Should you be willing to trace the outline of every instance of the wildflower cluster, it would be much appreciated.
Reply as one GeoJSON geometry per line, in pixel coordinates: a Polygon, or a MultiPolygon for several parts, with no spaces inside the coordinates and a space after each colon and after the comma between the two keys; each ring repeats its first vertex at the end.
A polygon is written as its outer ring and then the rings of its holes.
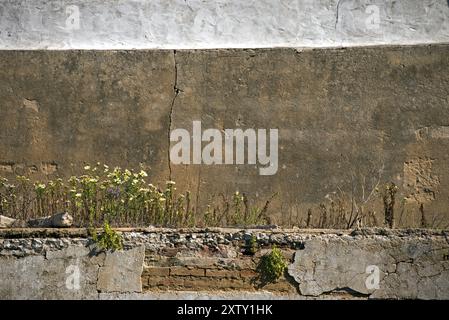
{"type": "Polygon", "coordinates": [[[32,182],[28,177],[18,176],[12,184],[7,178],[0,178],[0,214],[25,220],[57,213],[63,211],[70,212],[77,226],[101,226],[105,220],[114,225],[126,226],[145,225],[151,224],[170,226],[186,225],[193,221],[193,212],[189,207],[190,193],[176,194],[175,182],[170,181],[161,189],[146,181],[148,175],[146,171],[142,169],[136,171],[97,164],[96,166],[84,166],[82,175],[74,175],[65,180],[60,178],[53,180],[32,182]]]}
{"type": "Polygon", "coordinates": [[[148,174],[142,167],[135,171],[118,167],[111,168],[98,162],[95,166],[87,165],[82,168],[82,173],[65,179],[59,178],[43,181],[32,181],[29,177],[19,176],[12,182],[7,179],[0,177],[0,214],[23,220],[56,214],[63,211],[71,214],[74,220],[74,226],[96,228],[102,226],[106,222],[112,226],[145,226],[150,225],[174,227],[240,225],[264,223],[269,202],[261,209],[249,206],[248,198],[237,191],[229,202],[223,195],[222,204],[217,204],[217,199],[211,199],[213,205],[208,205],[206,211],[201,213],[191,204],[191,195],[189,191],[181,193],[177,191],[175,182],[168,180],[162,188],[149,183],[148,174]]]}

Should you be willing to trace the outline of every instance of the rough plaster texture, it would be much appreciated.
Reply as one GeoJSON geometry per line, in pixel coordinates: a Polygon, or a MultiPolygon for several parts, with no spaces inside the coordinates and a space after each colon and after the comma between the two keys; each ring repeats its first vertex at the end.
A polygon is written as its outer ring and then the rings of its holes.
{"type": "Polygon", "coordinates": [[[0,299],[118,299],[246,299],[250,297],[262,299],[449,299],[449,235],[448,231],[366,229],[339,231],[285,230],[193,229],[161,229],[121,230],[125,239],[125,251],[98,253],[86,237],[86,230],[5,230],[0,232],[0,299]],[[286,275],[275,283],[261,287],[248,285],[249,273],[255,274],[255,263],[273,244],[277,245],[290,262],[286,275]],[[68,266],[78,266],[80,271],[80,285],[78,291],[66,287],[67,279],[72,273],[68,266]],[[380,271],[378,288],[368,288],[365,283],[370,275],[365,267],[376,265],[380,271]],[[248,234],[256,237],[257,251],[254,256],[246,256],[242,251],[248,234]],[[217,281],[227,285],[217,288],[217,281]],[[176,286],[172,284],[181,281],[184,285],[176,286]],[[162,280],[164,285],[155,285],[162,280]]]}
{"type": "MultiPolygon", "coordinates": [[[[312,226],[319,225],[320,203],[328,204],[340,195],[339,189],[346,192],[345,202],[353,196],[358,205],[363,204],[377,183],[392,181],[400,187],[395,210],[397,226],[421,226],[420,204],[424,208],[426,219],[433,228],[447,226],[449,146],[449,45],[428,46],[299,50],[295,49],[143,51],[0,51],[0,173],[5,176],[29,173],[38,178],[72,173],[72,165],[98,162],[136,168],[141,164],[150,169],[150,178],[157,184],[169,179],[175,180],[179,191],[191,190],[194,207],[204,210],[204,204],[216,200],[221,193],[229,195],[238,190],[246,193],[262,206],[271,195],[278,192],[270,207],[273,223],[281,224],[289,221],[305,227],[308,209],[312,209],[312,226]],[[279,129],[279,169],[274,176],[261,176],[254,165],[170,165],[168,159],[169,131],[180,127],[191,132],[193,120],[201,120],[203,128],[279,129]]],[[[364,221],[365,225],[383,224],[383,201],[375,194],[364,209],[374,212],[377,219],[364,221]]]]}
{"type": "Polygon", "coordinates": [[[237,0],[204,1],[196,0],[117,0],[111,1],[87,0],[5,0],[0,3],[0,49],[82,49],[215,48],[250,47],[318,47],[387,44],[411,44],[449,42],[449,6],[446,0],[400,0],[394,1],[372,0],[259,0],[255,1],[237,0]]]}
{"type": "Polygon", "coordinates": [[[128,250],[106,254],[93,252],[93,247],[89,247],[86,239],[69,240],[65,239],[36,239],[22,239],[18,242],[12,243],[2,239],[2,250],[0,268],[2,275],[0,279],[0,299],[97,299],[99,293],[121,292],[121,293],[141,291],[141,277],[144,254],[141,246],[128,250]],[[75,282],[69,277],[79,275],[79,281],[75,282]],[[14,250],[19,248],[23,249],[21,253],[14,250]]]}
{"type": "Polygon", "coordinates": [[[446,238],[434,239],[416,239],[390,238],[382,236],[377,236],[372,238],[364,239],[353,237],[343,237],[329,241],[325,239],[318,239],[307,242],[304,249],[296,252],[294,263],[289,266],[289,273],[298,281],[300,292],[305,295],[318,296],[326,292],[331,292],[338,288],[346,288],[373,298],[428,299],[449,299],[449,278],[448,243],[446,238]],[[367,271],[368,266],[377,266],[379,270],[380,281],[378,290],[366,287],[367,271]]]}
{"type": "Polygon", "coordinates": [[[138,166],[140,161],[155,174],[160,176],[158,180],[164,181],[168,175],[167,152],[168,140],[160,137],[166,137],[169,129],[168,117],[173,93],[173,80],[174,74],[173,57],[170,52],[157,51],[149,53],[144,51],[100,52],[67,52],[62,55],[56,52],[12,52],[3,51],[0,55],[2,73],[1,106],[1,149],[0,171],[3,175],[8,173],[15,174],[22,170],[26,172],[37,172],[47,175],[69,170],[70,163],[79,164],[84,161],[99,161],[112,164],[112,159],[121,159],[122,165],[138,166]],[[19,152],[23,147],[24,153],[19,152]]]}
{"type": "Polygon", "coordinates": [[[141,246],[136,248],[121,252],[116,252],[113,254],[107,254],[103,266],[100,267],[98,277],[97,288],[99,292],[140,292],[142,289],[141,279],[144,257],[144,247],[141,246]]]}
{"type": "MultiPolygon", "coordinates": [[[[70,247],[54,253],[46,253],[19,258],[11,256],[1,259],[0,267],[2,275],[0,281],[0,296],[4,299],[60,299],[65,297],[67,299],[94,299],[97,295],[96,283],[100,260],[88,258],[89,250],[82,246],[70,247]],[[71,290],[67,289],[66,284],[67,275],[65,271],[71,265],[77,266],[82,277],[80,277],[79,285],[84,290],[71,290]]],[[[36,246],[40,244],[40,240],[33,240],[36,246]]]]}

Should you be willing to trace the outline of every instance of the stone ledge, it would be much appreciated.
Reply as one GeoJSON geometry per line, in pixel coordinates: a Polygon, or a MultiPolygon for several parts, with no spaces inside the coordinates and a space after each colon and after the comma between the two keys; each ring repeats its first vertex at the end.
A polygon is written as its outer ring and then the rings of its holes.
{"type": "MultiPolygon", "coordinates": [[[[372,236],[376,235],[383,236],[397,236],[401,237],[408,236],[444,236],[449,237],[449,230],[435,229],[398,229],[376,228],[348,229],[320,229],[278,228],[274,229],[240,228],[152,228],[114,228],[114,230],[127,234],[133,234],[137,233],[146,234],[203,234],[207,233],[212,234],[237,234],[241,233],[256,234],[269,234],[278,235],[282,234],[289,235],[335,235],[340,236],[344,235],[353,236],[372,236]]],[[[4,228],[0,230],[0,239],[27,238],[89,238],[87,228],[4,228]]],[[[103,229],[97,229],[98,232],[103,229]]]]}

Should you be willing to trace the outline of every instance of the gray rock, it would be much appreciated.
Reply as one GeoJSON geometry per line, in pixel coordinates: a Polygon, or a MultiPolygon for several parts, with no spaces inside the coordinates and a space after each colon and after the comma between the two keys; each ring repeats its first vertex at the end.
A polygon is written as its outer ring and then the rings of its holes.
{"type": "Polygon", "coordinates": [[[144,245],[130,250],[110,252],[107,253],[105,258],[104,265],[100,267],[98,275],[97,290],[101,292],[142,292],[142,288],[141,275],[142,275],[145,252],[144,245]]]}
{"type": "MultiPolygon", "coordinates": [[[[28,299],[32,300],[37,299],[96,299],[98,295],[96,288],[97,277],[99,266],[95,260],[86,255],[80,255],[79,257],[61,256],[63,257],[47,258],[43,255],[31,256],[26,256],[19,259],[0,258],[0,263],[2,267],[2,271],[0,277],[0,299],[28,299]]],[[[81,249],[78,246],[75,250],[81,249]]]]}
{"type": "Polygon", "coordinates": [[[18,220],[12,218],[1,215],[0,216],[0,228],[8,228],[13,227],[14,223],[18,220]]]}
{"type": "Polygon", "coordinates": [[[288,267],[288,272],[295,280],[302,295],[309,296],[318,296],[341,289],[348,289],[370,298],[377,299],[444,299],[449,296],[445,289],[440,290],[440,288],[449,288],[449,275],[442,253],[447,252],[449,245],[444,239],[403,238],[373,236],[365,238],[333,238],[322,239],[318,238],[306,241],[303,249],[296,252],[294,262],[288,267]],[[378,270],[377,286],[372,285],[376,276],[370,274],[374,268],[378,270]]]}
{"type": "Polygon", "coordinates": [[[34,219],[28,221],[28,225],[31,227],[45,228],[52,227],[57,227],[55,228],[64,227],[68,227],[72,226],[73,221],[73,217],[69,214],[66,212],[62,213],[61,213],[50,216],[34,219]]]}
{"type": "Polygon", "coordinates": [[[57,214],[52,217],[52,223],[53,227],[68,227],[72,226],[73,222],[73,217],[69,214],[67,212],[63,213],[57,214]]]}

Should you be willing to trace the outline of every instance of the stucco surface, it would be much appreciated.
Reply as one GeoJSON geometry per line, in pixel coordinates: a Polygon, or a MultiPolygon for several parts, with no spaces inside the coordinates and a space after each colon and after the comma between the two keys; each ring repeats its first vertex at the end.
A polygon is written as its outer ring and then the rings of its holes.
{"type": "Polygon", "coordinates": [[[446,0],[402,0],[394,1],[372,0],[259,0],[255,1],[237,0],[202,1],[198,0],[115,0],[111,1],[95,0],[5,0],[0,3],[0,49],[139,49],[162,48],[174,49],[189,48],[312,47],[353,46],[383,44],[416,44],[449,42],[449,6],[446,0]]]}
{"type": "MultiPolygon", "coordinates": [[[[236,191],[244,192],[259,206],[277,192],[270,206],[271,223],[305,225],[310,208],[312,212],[311,228],[319,226],[321,204],[329,205],[344,193],[343,202],[352,199],[372,212],[380,225],[384,222],[381,194],[373,192],[376,187],[392,180],[399,188],[395,210],[396,226],[422,226],[422,203],[428,226],[443,227],[447,224],[449,126],[449,47],[445,45],[427,46],[298,50],[294,49],[218,50],[82,51],[0,51],[0,171],[3,176],[12,177],[19,174],[30,174],[35,178],[71,174],[85,163],[102,162],[114,166],[138,168],[141,163],[149,170],[151,180],[160,185],[171,179],[176,181],[179,191],[191,190],[194,206],[204,211],[206,203],[218,201],[223,193],[229,196],[236,191]],[[279,129],[278,170],[274,175],[261,176],[256,165],[242,164],[223,165],[175,164],[169,162],[169,133],[180,127],[192,133],[192,121],[201,121],[203,129],[279,129]]],[[[373,224],[371,217],[365,224],[373,224]]]]}

